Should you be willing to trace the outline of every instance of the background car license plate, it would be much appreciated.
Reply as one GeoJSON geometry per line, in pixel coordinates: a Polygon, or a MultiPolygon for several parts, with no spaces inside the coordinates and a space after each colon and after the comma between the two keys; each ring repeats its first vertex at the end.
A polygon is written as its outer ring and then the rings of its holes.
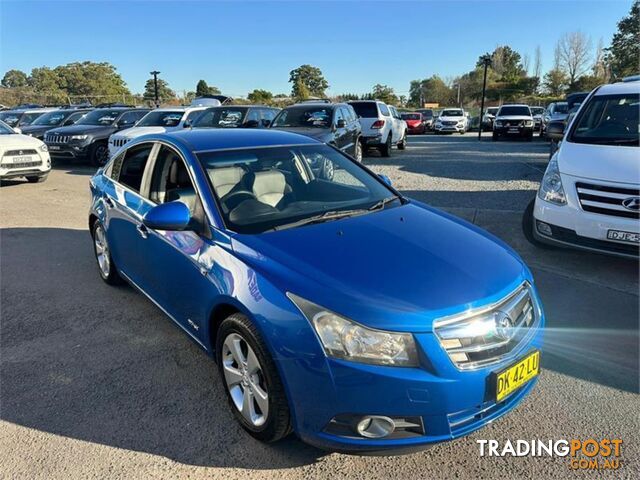
{"type": "Polygon", "coordinates": [[[16,164],[27,163],[33,162],[33,158],[30,156],[16,156],[12,157],[12,163],[16,164]]]}
{"type": "Polygon", "coordinates": [[[526,384],[526,383],[539,374],[540,352],[534,351],[521,360],[502,371],[495,374],[496,401],[500,401],[508,395],[526,384]]]}
{"type": "Polygon", "coordinates": [[[632,232],[628,232],[615,230],[608,230],[607,235],[607,239],[635,243],[640,243],[640,234],[632,232]]]}
{"type": "Polygon", "coordinates": [[[48,148],[50,150],[60,150],[60,146],[53,145],[49,145],[48,148]]]}

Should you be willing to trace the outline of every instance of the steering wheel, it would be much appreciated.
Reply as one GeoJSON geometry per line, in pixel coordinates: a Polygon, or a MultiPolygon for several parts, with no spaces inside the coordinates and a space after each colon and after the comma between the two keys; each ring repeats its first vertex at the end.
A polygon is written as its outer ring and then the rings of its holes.
{"type": "Polygon", "coordinates": [[[233,210],[237,206],[245,200],[254,199],[255,195],[251,192],[247,190],[238,190],[229,193],[223,197],[222,201],[229,211],[233,210]]]}

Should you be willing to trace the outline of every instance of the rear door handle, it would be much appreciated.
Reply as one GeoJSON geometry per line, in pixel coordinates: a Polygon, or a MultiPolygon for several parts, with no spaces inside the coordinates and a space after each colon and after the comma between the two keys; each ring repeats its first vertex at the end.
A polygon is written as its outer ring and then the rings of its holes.
{"type": "Polygon", "coordinates": [[[143,239],[146,239],[148,236],[148,232],[149,234],[147,227],[143,224],[138,224],[136,227],[137,230],[140,235],[143,239]]]}

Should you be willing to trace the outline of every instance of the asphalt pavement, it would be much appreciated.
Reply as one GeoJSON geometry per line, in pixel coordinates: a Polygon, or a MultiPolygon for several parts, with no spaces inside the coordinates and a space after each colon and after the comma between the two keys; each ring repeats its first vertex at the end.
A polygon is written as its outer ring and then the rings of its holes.
{"type": "Polygon", "coordinates": [[[280,478],[564,478],[636,478],[640,477],[639,355],[638,262],[569,250],[539,250],[526,242],[520,226],[522,212],[534,195],[547,162],[548,146],[543,142],[478,142],[475,134],[411,137],[406,151],[384,158],[372,154],[364,162],[376,172],[388,175],[402,193],[461,216],[493,233],[515,248],[533,270],[547,316],[543,369],[537,388],[510,414],[467,437],[405,456],[363,457],[324,452],[306,445],[293,436],[275,445],[262,445],[241,431],[230,414],[214,363],[166,318],[153,304],[129,287],[108,288],[98,277],[87,227],[90,167],[68,163],[57,164],[45,183],[5,182],[0,189],[0,478],[280,478]],[[566,457],[481,458],[477,440],[585,439],[602,437],[623,439],[622,464],[617,471],[572,471],[566,457]]]}

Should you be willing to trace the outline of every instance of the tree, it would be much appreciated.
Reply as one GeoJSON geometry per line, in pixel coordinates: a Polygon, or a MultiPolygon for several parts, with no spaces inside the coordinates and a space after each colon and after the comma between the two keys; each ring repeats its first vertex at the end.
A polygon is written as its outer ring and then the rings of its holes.
{"type": "Polygon", "coordinates": [[[373,88],[371,94],[372,98],[380,100],[391,105],[397,105],[399,102],[398,96],[397,96],[392,88],[386,85],[376,84],[373,88]]]}
{"type": "Polygon", "coordinates": [[[610,46],[606,50],[605,59],[609,66],[610,71],[613,77],[617,79],[638,73],[639,69],[638,59],[640,58],[640,2],[635,0],[631,8],[629,15],[625,17],[617,24],[618,30],[614,35],[610,46]]]}
{"type": "Polygon", "coordinates": [[[97,63],[86,61],[84,62],[77,62],[57,67],[53,70],[59,79],[59,85],[69,96],[103,96],[108,98],[119,97],[123,95],[130,95],[130,92],[121,76],[117,72],[114,66],[106,62],[97,63]]]}
{"type": "Polygon", "coordinates": [[[570,85],[574,83],[579,77],[587,73],[590,62],[591,41],[589,37],[580,31],[565,33],[559,40],[557,44],[557,50],[559,54],[559,63],[560,67],[567,76],[570,85]]]}
{"type": "Polygon", "coordinates": [[[273,94],[268,91],[260,89],[255,89],[250,93],[248,95],[248,100],[255,104],[270,104],[273,99],[273,94]]]}
{"type": "Polygon", "coordinates": [[[291,71],[289,82],[292,83],[292,96],[298,98],[307,98],[310,96],[325,97],[325,92],[329,85],[327,81],[324,77],[320,69],[311,65],[305,64],[291,71]]]}
{"type": "Polygon", "coordinates": [[[205,80],[202,79],[197,82],[196,88],[196,97],[201,97],[209,95],[214,95],[222,93],[217,87],[213,86],[209,86],[205,80]]]}
{"type": "Polygon", "coordinates": [[[602,78],[595,75],[584,75],[577,79],[573,84],[569,85],[569,89],[567,93],[575,92],[590,91],[603,83],[602,78]]]}
{"type": "MultiPolygon", "coordinates": [[[[521,77],[526,76],[526,73],[521,63],[521,58],[520,54],[512,49],[508,46],[498,46],[490,55],[492,61],[491,68],[499,77],[501,81],[504,81],[510,83],[515,83],[521,77]]],[[[476,67],[482,67],[484,55],[481,55],[476,63],[476,67]]]]}
{"type": "Polygon", "coordinates": [[[13,69],[6,72],[0,83],[5,87],[10,88],[16,88],[23,87],[27,86],[27,74],[21,71],[13,69]]]}
{"type": "MultiPolygon", "coordinates": [[[[158,98],[161,103],[165,103],[174,100],[176,96],[175,92],[168,87],[168,82],[163,79],[159,78],[157,79],[158,86],[158,98]]],[[[155,87],[153,79],[149,79],[145,84],[143,99],[149,101],[155,101],[155,87]]]]}
{"type": "Polygon", "coordinates": [[[423,103],[438,103],[441,105],[449,105],[454,103],[456,98],[454,91],[445,82],[442,78],[437,75],[431,77],[423,80],[415,80],[410,83],[409,101],[412,105],[422,107],[423,103]]]}
{"type": "Polygon", "coordinates": [[[52,103],[65,103],[68,98],[65,89],[65,85],[57,72],[47,67],[33,68],[28,79],[28,86],[37,94],[39,99],[43,98],[52,103]]]}
{"type": "Polygon", "coordinates": [[[568,84],[568,78],[566,74],[560,69],[554,68],[547,73],[544,78],[544,86],[547,94],[554,97],[559,97],[563,95],[568,84]]]}

